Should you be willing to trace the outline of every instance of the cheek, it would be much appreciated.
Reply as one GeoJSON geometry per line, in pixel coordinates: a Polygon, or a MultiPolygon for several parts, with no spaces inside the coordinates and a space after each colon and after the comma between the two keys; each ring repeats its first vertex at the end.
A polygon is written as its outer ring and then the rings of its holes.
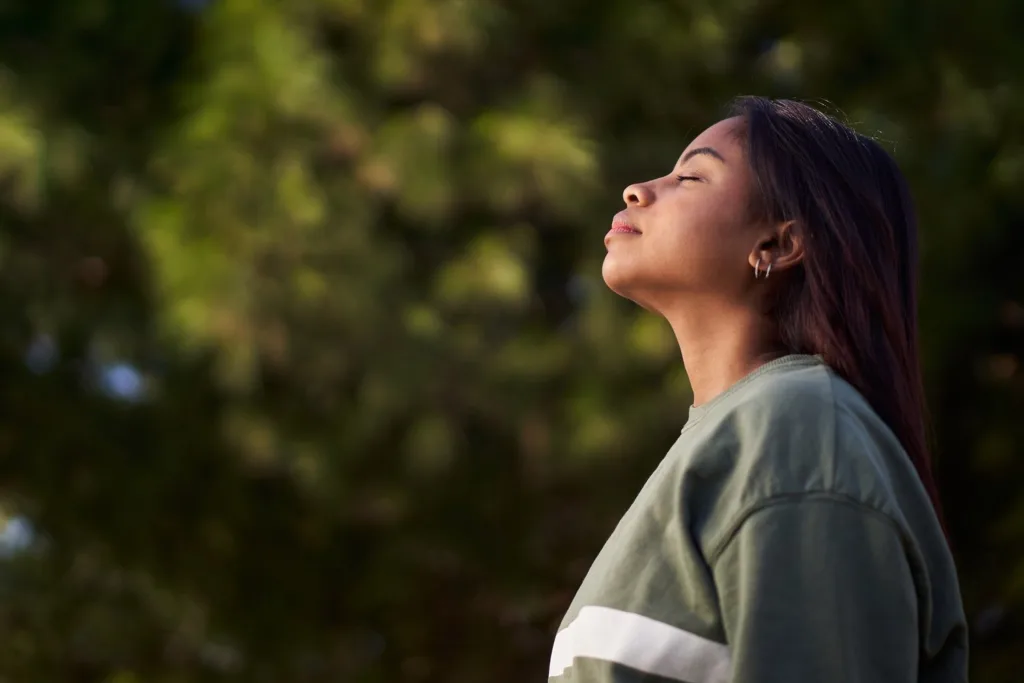
{"type": "Polygon", "coordinates": [[[670,220],[662,221],[661,226],[657,233],[652,235],[649,254],[653,262],[684,264],[691,265],[695,261],[704,260],[721,245],[721,213],[710,209],[706,202],[679,202],[673,209],[670,220]]]}
{"type": "Polygon", "coordinates": [[[735,273],[746,261],[746,252],[750,246],[746,237],[745,209],[725,193],[700,197],[706,201],[695,202],[680,208],[674,229],[666,231],[653,251],[652,258],[665,262],[670,261],[680,272],[681,279],[701,282],[716,281],[735,273]]]}

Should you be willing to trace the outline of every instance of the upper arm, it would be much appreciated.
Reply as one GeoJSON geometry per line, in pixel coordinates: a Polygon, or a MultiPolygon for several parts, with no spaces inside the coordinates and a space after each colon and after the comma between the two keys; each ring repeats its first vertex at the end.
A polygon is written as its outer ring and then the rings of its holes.
{"type": "Polygon", "coordinates": [[[843,499],[821,496],[772,503],[747,516],[715,557],[711,558],[727,639],[731,650],[734,683],[827,681],[832,682],[910,683],[917,680],[918,652],[918,605],[910,567],[897,529],[886,517],[843,499]]]}

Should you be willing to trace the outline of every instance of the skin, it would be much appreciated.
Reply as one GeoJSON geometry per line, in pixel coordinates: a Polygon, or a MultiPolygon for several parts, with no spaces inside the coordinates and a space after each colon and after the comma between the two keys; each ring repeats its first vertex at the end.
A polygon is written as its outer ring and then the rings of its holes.
{"type": "Polygon", "coordinates": [[[627,223],[642,234],[611,231],[604,240],[608,251],[601,271],[609,289],[664,317],[674,330],[694,393],[695,406],[708,401],[764,363],[788,353],[779,341],[776,323],[766,311],[774,288],[784,285],[788,272],[804,258],[804,240],[799,226],[792,222],[772,223],[753,219],[748,208],[756,184],[745,155],[742,118],[731,118],[716,123],[692,140],[669,175],[628,186],[622,194],[627,208],[617,216],[614,225],[627,223]],[[760,278],[755,279],[754,268],[760,258],[760,278]],[[769,278],[764,275],[769,263],[773,267],[769,278]]]}

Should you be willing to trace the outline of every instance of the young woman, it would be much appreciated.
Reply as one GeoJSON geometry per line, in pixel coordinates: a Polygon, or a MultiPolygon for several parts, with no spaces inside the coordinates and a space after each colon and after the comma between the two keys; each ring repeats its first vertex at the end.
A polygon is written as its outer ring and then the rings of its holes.
{"type": "Polygon", "coordinates": [[[677,336],[695,400],[681,435],[617,526],[583,582],[554,640],[548,680],[587,683],[682,681],[689,683],[941,683],[967,680],[966,626],[953,560],[944,535],[926,444],[916,322],[916,220],[906,183],[891,157],[876,143],[802,103],[751,98],[739,100],[734,114],[696,137],[669,175],[625,188],[625,205],[605,239],[604,280],[613,291],[666,318],[677,336]]]}

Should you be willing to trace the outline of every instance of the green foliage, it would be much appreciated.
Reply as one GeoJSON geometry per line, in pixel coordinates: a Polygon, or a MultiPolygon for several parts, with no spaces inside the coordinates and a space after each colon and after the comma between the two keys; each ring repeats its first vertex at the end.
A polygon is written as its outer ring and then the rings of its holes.
{"type": "Polygon", "coordinates": [[[840,8],[788,2],[647,3],[516,0],[216,0],[204,6],[95,0],[79,4],[0,2],[0,412],[0,498],[5,516],[29,518],[37,534],[29,548],[0,557],[0,679],[111,681],[508,681],[542,677],[554,627],[596,549],[684,422],[690,392],[666,326],[610,295],[600,280],[601,239],[625,183],[665,172],[691,137],[740,92],[828,99],[893,149],[915,187],[923,224],[922,334],[940,471],[970,614],[980,624],[973,647],[976,681],[1015,681],[1024,594],[1024,505],[1018,444],[1024,442],[1024,284],[1018,264],[1024,245],[1019,185],[1024,175],[1024,55],[1017,4],[990,0],[964,14],[961,5],[858,2],[840,8]],[[108,367],[120,362],[139,370],[138,393],[110,393],[108,367]]]}

